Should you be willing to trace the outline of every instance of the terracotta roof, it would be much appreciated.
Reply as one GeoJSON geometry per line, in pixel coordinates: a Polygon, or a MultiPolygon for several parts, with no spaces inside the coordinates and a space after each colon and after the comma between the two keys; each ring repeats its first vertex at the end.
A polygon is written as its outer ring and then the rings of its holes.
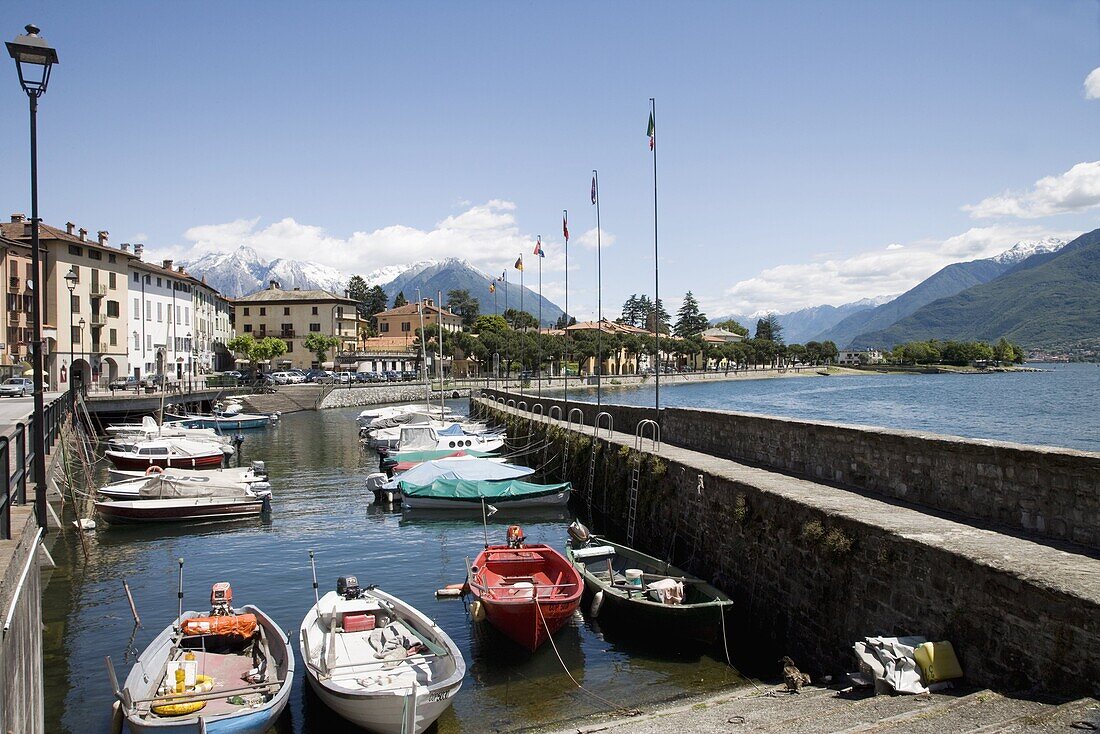
{"type": "Polygon", "coordinates": [[[590,321],[580,322],[566,327],[566,331],[601,331],[605,333],[611,333],[634,334],[642,335],[651,334],[648,330],[633,326],[610,321],[605,318],[600,322],[590,321]]]}
{"type": "Polygon", "coordinates": [[[352,299],[337,295],[324,290],[284,290],[279,288],[270,287],[232,300],[235,303],[275,302],[292,301],[335,301],[348,304],[357,303],[352,299]]]}
{"type": "MultiPolygon", "coordinates": [[[[402,306],[382,311],[376,314],[375,317],[392,316],[414,315],[418,314],[417,302],[413,302],[402,306]]],[[[441,312],[443,317],[450,317],[456,319],[462,319],[459,315],[454,313],[447,309],[432,304],[424,306],[425,313],[437,313],[441,312]]]]}
{"type": "MultiPolygon", "coordinates": [[[[118,248],[107,245],[100,245],[96,239],[86,239],[82,240],[76,235],[71,235],[43,222],[39,224],[40,240],[47,239],[63,241],[81,246],[126,256],[132,258],[137,257],[131,252],[126,252],[118,248]]],[[[30,241],[30,234],[24,235],[24,229],[27,221],[19,222],[0,222],[0,236],[19,241],[30,241]]]]}
{"type": "Polygon", "coordinates": [[[359,340],[357,347],[357,351],[361,350],[378,352],[379,351],[413,352],[419,350],[415,345],[415,336],[410,334],[409,338],[387,336],[371,337],[359,340]]]}

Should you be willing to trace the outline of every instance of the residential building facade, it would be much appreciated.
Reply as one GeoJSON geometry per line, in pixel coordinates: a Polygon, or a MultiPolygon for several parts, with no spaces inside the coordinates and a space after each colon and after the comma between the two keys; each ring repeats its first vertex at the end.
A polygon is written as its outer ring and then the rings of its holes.
{"type": "Polygon", "coordinates": [[[193,319],[192,358],[196,371],[201,374],[232,369],[234,359],[225,345],[234,337],[231,322],[232,307],[229,300],[205,282],[205,278],[197,279],[191,277],[193,319]]]}
{"type": "Polygon", "coordinates": [[[423,319],[423,326],[428,331],[438,330],[441,321],[444,331],[452,333],[461,331],[463,317],[437,305],[432,298],[424,298],[421,303],[411,303],[374,314],[374,319],[379,337],[402,338],[411,345],[415,340],[415,331],[421,327],[421,310],[423,319]]]}
{"type": "Polygon", "coordinates": [[[0,267],[0,281],[5,285],[6,307],[0,314],[0,365],[16,365],[29,362],[30,346],[32,339],[32,294],[27,282],[32,279],[30,247],[13,240],[0,239],[3,261],[0,267]]]}
{"type": "Polygon", "coordinates": [[[170,380],[179,380],[194,374],[192,318],[194,279],[180,267],[174,270],[172,260],[164,260],[159,264],[143,261],[143,245],[135,244],[134,249],[135,257],[129,262],[129,312],[132,328],[129,337],[134,377],[162,376],[170,380]]]}
{"type": "Polygon", "coordinates": [[[878,364],[884,362],[884,355],[880,350],[872,349],[864,350],[839,350],[837,362],[840,365],[857,366],[861,364],[878,364]]]}
{"type": "Polygon", "coordinates": [[[322,290],[283,290],[276,281],[271,281],[267,288],[232,301],[235,330],[237,334],[250,334],[255,338],[276,337],[286,342],[288,350],[271,365],[272,369],[307,369],[321,366],[314,355],[305,348],[305,339],[311,333],[320,333],[335,336],[340,342],[337,352],[355,352],[359,327],[366,324],[359,317],[354,300],[322,290]]]}

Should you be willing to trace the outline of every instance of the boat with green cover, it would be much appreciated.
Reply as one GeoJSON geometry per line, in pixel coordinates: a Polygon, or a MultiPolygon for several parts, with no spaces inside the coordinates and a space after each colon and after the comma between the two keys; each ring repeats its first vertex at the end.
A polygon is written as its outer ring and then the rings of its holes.
{"type": "Polygon", "coordinates": [[[676,635],[704,640],[720,639],[725,627],[725,614],[734,604],[722,591],[666,562],[626,546],[590,534],[582,524],[575,522],[569,526],[570,541],[565,556],[580,573],[592,598],[590,613],[604,622],[619,624],[632,629],[674,631],[676,635]]]}
{"type": "Polygon", "coordinates": [[[563,507],[567,504],[572,485],[568,482],[553,484],[536,484],[513,479],[501,481],[448,479],[437,479],[428,484],[418,485],[399,481],[398,486],[401,492],[404,506],[411,509],[465,509],[481,511],[483,501],[500,510],[515,507],[563,507]]]}

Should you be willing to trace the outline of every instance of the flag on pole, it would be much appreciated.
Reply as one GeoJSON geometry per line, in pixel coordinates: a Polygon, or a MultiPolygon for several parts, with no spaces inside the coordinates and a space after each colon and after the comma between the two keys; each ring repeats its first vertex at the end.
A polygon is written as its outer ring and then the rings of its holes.
{"type": "Polygon", "coordinates": [[[655,149],[655,124],[653,112],[652,111],[649,117],[647,133],[649,140],[649,147],[651,151],[655,149]]]}
{"type": "Polygon", "coordinates": [[[520,271],[524,270],[523,259],[521,254],[514,265],[514,268],[520,271]]]}
{"type": "Polygon", "coordinates": [[[568,220],[567,211],[563,211],[563,233],[567,243],[569,239],[568,220]]]}
{"type": "Polygon", "coordinates": [[[495,293],[496,289],[495,283],[491,281],[489,284],[489,292],[491,293],[495,293]]]}
{"type": "Polygon", "coordinates": [[[542,248],[541,243],[541,235],[538,235],[536,243],[534,249],[533,254],[537,255],[540,257],[545,257],[545,254],[542,248]]]}
{"type": "Polygon", "coordinates": [[[596,178],[594,174],[592,178],[591,189],[591,202],[594,206],[597,202],[597,187],[596,178]]]}
{"type": "Polygon", "coordinates": [[[506,271],[502,271],[502,276],[499,276],[501,277],[497,279],[499,283],[500,282],[506,281],[506,271]]]}

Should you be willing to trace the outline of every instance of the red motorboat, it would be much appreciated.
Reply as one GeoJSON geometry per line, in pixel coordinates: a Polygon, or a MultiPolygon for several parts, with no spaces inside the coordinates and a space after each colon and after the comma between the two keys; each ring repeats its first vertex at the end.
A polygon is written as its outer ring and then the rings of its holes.
{"type": "Polygon", "coordinates": [[[139,441],[120,450],[109,449],[104,453],[116,468],[122,470],[149,470],[149,467],[199,469],[216,469],[222,466],[226,450],[220,445],[207,442],[197,442],[180,439],[157,439],[146,441],[139,441]]]}
{"type": "Polygon", "coordinates": [[[508,545],[490,546],[479,554],[469,573],[469,589],[480,606],[472,608],[475,620],[483,613],[490,623],[511,639],[531,651],[535,650],[551,635],[564,626],[579,606],[583,589],[583,582],[577,570],[557,551],[546,545],[526,545],[522,531],[517,525],[508,528],[508,545]]]}

